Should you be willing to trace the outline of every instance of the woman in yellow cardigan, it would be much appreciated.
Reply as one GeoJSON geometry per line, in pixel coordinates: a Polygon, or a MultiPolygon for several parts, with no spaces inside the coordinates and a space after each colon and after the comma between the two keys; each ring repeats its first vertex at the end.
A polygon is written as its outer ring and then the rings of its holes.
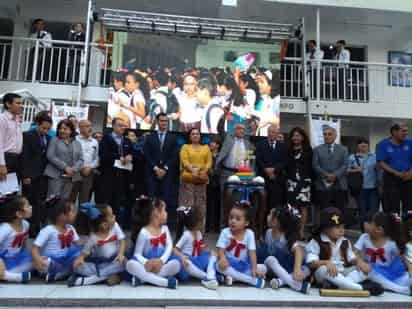
{"type": "Polygon", "coordinates": [[[204,218],[203,223],[202,230],[204,230],[204,224],[206,216],[206,190],[209,179],[208,175],[212,166],[212,155],[208,145],[200,145],[200,138],[201,138],[199,129],[193,128],[188,132],[189,138],[189,143],[184,145],[183,146],[180,152],[180,179],[181,181],[179,195],[179,206],[194,207],[200,208],[204,218]]]}

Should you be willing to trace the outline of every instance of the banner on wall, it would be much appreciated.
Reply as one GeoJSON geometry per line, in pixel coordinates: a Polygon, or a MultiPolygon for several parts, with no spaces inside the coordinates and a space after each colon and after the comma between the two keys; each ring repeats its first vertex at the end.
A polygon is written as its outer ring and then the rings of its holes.
{"type": "Polygon", "coordinates": [[[66,104],[62,105],[59,105],[53,104],[52,108],[52,112],[53,128],[56,129],[58,123],[62,120],[67,118],[68,116],[73,115],[80,121],[81,120],[87,120],[88,118],[89,109],[89,105],[83,105],[79,107],[75,106],[70,106],[66,104]]]}
{"type": "Polygon", "coordinates": [[[330,120],[316,119],[312,118],[310,122],[311,141],[312,147],[315,147],[319,145],[324,144],[323,130],[327,127],[331,127],[335,129],[337,133],[336,143],[340,143],[340,138],[341,122],[339,119],[335,120],[330,120]]]}

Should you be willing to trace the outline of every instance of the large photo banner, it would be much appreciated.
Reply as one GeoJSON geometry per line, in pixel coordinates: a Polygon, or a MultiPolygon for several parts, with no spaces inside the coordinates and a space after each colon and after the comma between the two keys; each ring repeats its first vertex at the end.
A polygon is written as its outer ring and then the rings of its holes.
{"type": "Polygon", "coordinates": [[[332,120],[316,119],[312,118],[310,121],[311,143],[313,148],[314,147],[319,146],[319,145],[324,144],[324,139],[323,132],[325,128],[330,127],[334,128],[336,131],[337,135],[336,139],[336,143],[340,143],[341,120],[332,120]]]}
{"type": "Polygon", "coordinates": [[[80,121],[81,120],[87,120],[88,118],[89,109],[89,105],[75,106],[71,106],[66,104],[62,105],[58,105],[54,104],[52,106],[52,112],[53,128],[56,129],[57,125],[61,120],[66,119],[70,116],[73,115],[80,121]]]}
{"type": "Polygon", "coordinates": [[[128,44],[124,46],[121,65],[113,76],[107,104],[107,119],[106,124],[109,128],[114,118],[122,118],[130,129],[156,130],[156,116],[161,113],[166,113],[169,119],[169,130],[177,132],[186,132],[193,128],[197,128],[204,134],[232,133],[236,124],[243,123],[248,135],[266,136],[268,127],[272,125],[280,126],[280,72],[277,63],[280,58],[273,55],[279,53],[279,47],[275,44],[264,44],[208,40],[204,42],[188,39],[167,37],[162,40],[145,34],[129,34],[128,44]],[[144,47],[133,45],[132,37],[146,43],[144,47]],[[158,42],[154,49],[152,39],[158,42]]]}

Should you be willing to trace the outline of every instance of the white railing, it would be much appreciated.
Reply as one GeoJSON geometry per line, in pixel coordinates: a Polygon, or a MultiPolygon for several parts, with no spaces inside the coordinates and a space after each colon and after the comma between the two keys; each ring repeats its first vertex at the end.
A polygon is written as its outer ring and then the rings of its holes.
{"type": "MultiPolygon", "coordinates": [[[[37,39],[0,36],[0,80],[18,81],[39,82],[61,84],[78,84],[81,74],[85,43],[83,42],[62,41],[58,40],[46,41],[37,39]]],[[[109,82],[110,60],[112,45],[91,43],[90,46],[90,58],[87,82],[89,85],[98,86],[108,86],[109,82]]]]}
{"type": "MultiPolygon", "coordinates": [[[[324,101],[346,101],[360,103],[378,103],[382,102],[391,103],[409,103],[412,97],[412,65],[403,65],[367,62],[353,62],[343,65],[331,60],[323,60],[321,61],[309,61],[307,77],[308,93],[311,100],[324,101]]],[[[281,96],[287,98],[302,98],[304,94],[303,76],[302,67],[299,58],[286,58],[281,67],[281,96]]]]}

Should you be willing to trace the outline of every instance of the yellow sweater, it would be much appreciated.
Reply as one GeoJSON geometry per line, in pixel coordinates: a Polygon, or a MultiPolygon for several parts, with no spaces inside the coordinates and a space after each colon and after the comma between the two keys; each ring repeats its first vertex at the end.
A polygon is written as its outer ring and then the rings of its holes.
{"type": "Polygon", "coordinates": [[[182,180],[190,183],[192,179],[192,174],[187,168],[189,165],[199,168],[199,170],[205,170],[209,173],[212,166],[212,155],[210,150],[208,146],[206,145],[193,146],[192,144],[186,144],[181,148],[180,155],[180,175],[182,180]]]}

